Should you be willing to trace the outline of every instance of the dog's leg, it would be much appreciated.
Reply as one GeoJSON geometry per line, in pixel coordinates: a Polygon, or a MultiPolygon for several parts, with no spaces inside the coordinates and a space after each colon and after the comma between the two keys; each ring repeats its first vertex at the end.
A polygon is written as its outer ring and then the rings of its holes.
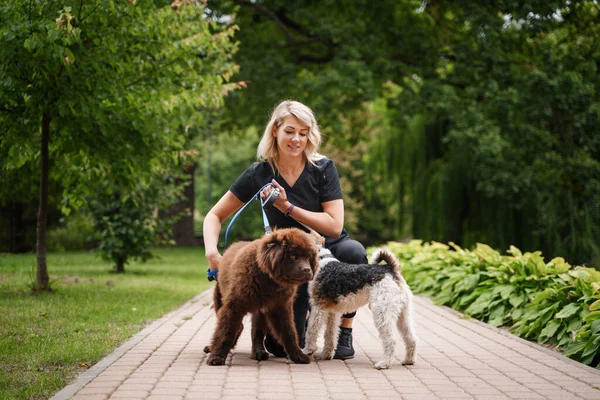
{"type": "Polygon", "coordinates": [[[340,330],[341,314],[333,312],[328,312],[327,317],[324,340],[324,347],[322,353],[322,358],[326,360],[331,360],[335,354],[335,349],[339,338],[340,330]]]}
{"type": "MultiPolygon", "coordinates": [[[[218,314],[218,312],[222,305],[222,294],[221,294],[218,282],[217,281],[214,289],[213,292],[213,307],[215,311],[215,314],[218,314]]],[[[208,345],[203,348],[204,353],[210,353],[211,349],[210,345],[208,345]]]]}
{"type": "Polygon", "coordinates": [[[312,355],[316,352],[317,346],[317,341],[321,330],[325,322],[326,314],[323,310],[314,305],[312,305],[308,321],[308,324],[305,339],[305,348],[303,349],[303,353],[308,355],[312,355]]]}
{"type": "Polygon", "coordinates": [[[370,297],[370,304],[373,316],[374,322],[378,330],[384,353],[382,357],[374,366],[377,369],[388,369],[395,355],[395,343],[394,332],[400,312],[405,305],[404,303],[405,299],[395,282],[391,278],[382,280],[373,286],[370,297]]]}
{"type": "Polygon", "coordinates": [[[292,304],[290,303],[270,310],[267,316],[267,321],[271,329],[271,332],[282,345],[290,360],[295,363],[302,364],[306,364],[310,363],[310,359],[299,347],[297,333],[293,321],[293,315],[292,304]]]}
{"type": "Polygon", "coordinates": [[[264,314],[260,312],[255,312],[252,316],[252,330],[251,334],[252,340],[252,344],[251,359],[254,359],[258,361],[268,360],[269,355],[264,346],[264,339],[268,330],[266,319],[264,314]]]}
{"type": "Polygon", "coordinates": [[[244,308],[230,303],[221,308],[217,315],[217,325],[212,338],[210,355],[207,360],[207,364],[212,365],[224,365],[228,354],[235,344],[240,332],[244,315],[246,314],[244,308]]]}
{"type": "Polygon", "coordinates": [[[397,323],[397,327],[404,341],[406,354],[404,361],[401,363],[404,365],[413,365],[416,360],[416,348],[418,339],[416,332],[414,321],[414,306],[411,291],[407,286],[404,290],[408,289],[406,305],[400,314],[397,323]]]}

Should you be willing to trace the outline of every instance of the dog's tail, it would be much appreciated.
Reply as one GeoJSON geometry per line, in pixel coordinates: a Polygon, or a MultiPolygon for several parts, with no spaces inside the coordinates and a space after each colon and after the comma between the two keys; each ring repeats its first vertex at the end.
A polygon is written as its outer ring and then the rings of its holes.
{"type": "Polygon", "coordinates": [[[393,270],[397,275],[401,276],[401,265],[399,261],[393,253],[389,249],[385,248],[379,248],[372,255],[370,260],[370,264],[378,264],[382,261],[391,266],[393,270]]]}

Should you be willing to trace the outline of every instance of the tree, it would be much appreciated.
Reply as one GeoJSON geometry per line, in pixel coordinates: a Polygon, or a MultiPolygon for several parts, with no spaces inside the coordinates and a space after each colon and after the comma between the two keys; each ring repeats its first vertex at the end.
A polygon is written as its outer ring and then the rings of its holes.
{"type": "Polygon", "coordinates": [[[9,0],[0,9],[0,61],[0,119],[1,123],[0,150],[6,168],[21,164],[23,158],[40,156],[40,188],[37,237],[37,262],[36,287],[41,290],[50,290],[45,254],[46,214],[48,194],[48,174],[51,158],[63,161],[64,203],[76,207],[80,205],[85,194],[90,192],[89,184],[105,174],[103,166],[110,166],[111,179],[123,185],[147,177],[183,148],[189,127],[200,127],[203,122],[203,111],[222,105],[223,97],[237,85],[227,81],[237,68],[230,58],[237,46],[231,39],[235,28],[212,21],[205,14],[202,2],[191,0],[118,1],[114,0],[27,1],[9,0]]]}
{"type": "Polygon", "coordinates": [[[589,262],[600,256],[600,205],[594,199],[600,198],[600,160],[598,97],[600,54],[594,44],[600,39],[597,1],[426,1],[416,0],[342,3],[329,1],[303,3],[299,2],[233,0],[229,2],[215,2],[211,9],[219,15],[238,10],[239,39],[242,45],[236,59],[241,67],[239,79],[249,82],[248,89],[229,97],[227,110],[232,124],[264,125],[267,110],[283,98],[294,98],[313,106],[330,142],[343,149],[355,148],[363,140],[369,144],[365,157],[347,164],[365,171],[364,187],[353,185],[353,195],[364,199],[358,230],[390,233],[386,226],[374,227],[370,214],[385,208],[391,210],[387,224],[395,227],[395,237],[379,236],[381,242],[408,233],[426,240],[456,241],[466,246],[482,241],[504,249],[511,244],[567,257],[573,263],[589,262]],[[363,125],[365,131],[344,125],[350,114],[372,115],[382,126],[363,125]],[[376,190],[386,193],[383,197],[370,195],[376,190]]]}
{"type": "Polygon", "coordinates": [[[589,200],[600,197],[600,150],[598,96],[600,54],[593,45],[600,37],[597,5],[591,2],[537,4],[528,1],[527,5],[485,9],[459,9],[447,4],[439,8],[440,22],[449,31],[463,34],[459,42],[452,41],[433,76],[422,80],[416,86],[420,97],[428,100],[416,111],[410,106],[412,94],[404,92],[389,102],[395,112],[391,117],[398,129],[385,135],[379,153],[398,191],[397,202],[405,202],[401,194],[408,195],[413,235],[429,240],[453,241],[469,246],[481,241],[505,250],[511,243],[523,248],[538,249],[551,256],[562,255],[574,263],[594,262],[600,255],[599,204],[589,200]]]}
{"type": "Polygon", "coordinates": [[[183,194],[184,181],[182,181],[180,175],[164,169],[155,169],[149,182],[139,181],[132,187],[121,185],[107,176],[87,200],[85,208],[93,215],[94,229],[99,244],[98,249],[102,257],[113,264],[117,273],[124,273],[126,265],[130,259],[138,259],[144,261],[152,257],[150,248],[171,243],[170,233],[173,225],[180,215],[159,216],[159,210],[165,210],[179,200],[183,194]]]}

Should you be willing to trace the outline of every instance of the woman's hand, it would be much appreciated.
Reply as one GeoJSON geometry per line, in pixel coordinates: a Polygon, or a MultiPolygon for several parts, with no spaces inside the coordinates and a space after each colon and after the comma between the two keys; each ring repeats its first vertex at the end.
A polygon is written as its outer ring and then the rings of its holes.
{"type": "Polygon", "coordinates": [[[264,189],[263,190],[260,195],[263,200],[267,199],[273,190],[278,189],[280,193],[277,199],[273,205],[279,210],[287,210],[290,204],[287,198],[287,194],[285,190],[274,178],[271,182],[273,186],[269,186],[264,189]]]}
{"type": "Polygon", "coordinates": [[[208,261],[209,265],[209,269],[212,271],[219,268],[220,263],[223,257],[218,251],[213,253],[208,253],[206,254],[206,258],[208,261]]]}

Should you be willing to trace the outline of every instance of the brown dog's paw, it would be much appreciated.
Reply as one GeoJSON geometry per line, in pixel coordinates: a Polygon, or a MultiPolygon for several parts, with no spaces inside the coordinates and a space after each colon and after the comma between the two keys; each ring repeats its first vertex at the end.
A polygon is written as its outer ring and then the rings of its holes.
{"type": "Polygon", "coordinates": [[[259,351],[255,351],[251,358],[252,359],[259,361],[264,361],[269,359],[269,353],[263,350],[257,350],[259,351]]]}
{"type": "Polygon", "coordinates": [[[309,364],[310,362],[310,357],[307,355],[300,352],[298,354],[293,357],[289,357],[291,361],[297,364],[309,364]]]}
{"type": "Polygon", "coordinates": [[[206,345],[208,346],[205,346],[203,350],[205,354],[206,352],[207,354],[211,352],[211,350],[210,346],[206,345]]]}
{"type": "Polygon", "coordinates": [[[213,366],[224,365],[226,360],[225,358],[218,356],[214,354],[211,354],[211,356],[209,356],[207,360],[207,364],[213,366]]]}

